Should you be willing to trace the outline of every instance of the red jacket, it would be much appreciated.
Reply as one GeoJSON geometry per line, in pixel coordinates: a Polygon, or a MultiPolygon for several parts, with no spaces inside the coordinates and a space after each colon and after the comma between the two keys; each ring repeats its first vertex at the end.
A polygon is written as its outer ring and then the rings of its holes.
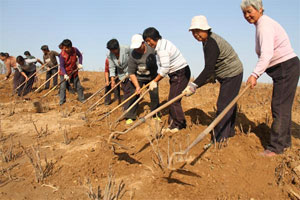
{"type": "MultiPolygon", "coordinates": [[[[72,49],[70,53],[71,54],[66,53],[64,50],[61,52],[61,56],[63,59],[65,63],[64,67],[67,74],[70,76],[70,75],[73,71],[77,69],[77,62],[76,64],[77,60],[76,50],[73,46],[72,49]]],[[[77,71],[73,73],[72,77],[76,77],[78,75],[78,71],[77,71]]],[[[61,72],[60,70],[60,75],[65,75],[61,72]]]]}

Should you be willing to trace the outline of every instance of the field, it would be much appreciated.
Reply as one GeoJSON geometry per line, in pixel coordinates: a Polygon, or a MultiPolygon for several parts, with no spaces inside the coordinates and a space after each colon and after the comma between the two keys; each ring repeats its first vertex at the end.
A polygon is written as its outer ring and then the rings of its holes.
{"type": "MultiPolygon", "coordinates": [[[[173,152],[184,150],[215,118],[216,104],[220,84],[209,84],[197,90],[196,94],[183,98],[182,102],[188,125],[186,129],[174,134],[160,132],[162,128],[167,126],[168,110],[162,110],[162,123],[150,119],[131,131],[115,138],[108,144],[108,138],[113,131],[125,131],[128,127],[123,119],[115,128],[114,122],[122,113],[122,109],[117,110],[101,121],[96,121],[106,112],[117,106],[117,101],[106,107],[102,102],[93,110],[85,115],[85,112],[104,92],[83,105],[77,101],[77,94],[67,93],[67,101],[63,106],[59,106],[59,98],[56,90],[44,99],[40,97],[48,91],[33,94],[29,101],[12,95],[12,82],[1,83],[0,84],[0,151],[1,155],[0,174],[0,199],[138,199],[168,199],[172,200],[189,199],[300,199],[300,90],[298,86],[292,110],[292,147],[283,154],[268,158],[260,155],[268,141],[272,117],[270,107],[272,92],[272,84],[258,84],[255,89],[247,91],[238,102],[238,110],[235,136],[226,142],[206,149],[203,147],[211,141],[209,134],[186,155],[175,157],[172,170],[168,169],[168,159],[173,152]]],[[[87,98],[104,85],[104,74],[100,72],[79,72],[85,95],[87,98]]],[[[159,85],[160,102],[165,103],[168,97],[169,85],[166,77],[159,85]]],[[[149,95],[146,95],[139,106],[139,118],[150,112],[149,95]]],[[[36,87],[44,80],[40,79],[35,86],[36,87]]]]}

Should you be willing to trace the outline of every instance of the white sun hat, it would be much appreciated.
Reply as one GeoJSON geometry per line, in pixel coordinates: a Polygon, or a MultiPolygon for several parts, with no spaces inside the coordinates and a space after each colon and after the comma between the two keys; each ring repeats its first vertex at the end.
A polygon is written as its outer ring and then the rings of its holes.
{"type": "Polygon", "coordinates": [[[195,29],[208,30],[212,28],[208,25],[208,23],[206,17],[202,15],[198,16],[195,16],[192,18],[191,25],[189,29],[190,32],[192,30],[195,29]]]}
{"type": "Polygon", "coordinates": [[[130,48],[133,49],[139,48],[144,40],[143,39],[142,35],[140,34],[136,34],[132,36],[130,48]]]}

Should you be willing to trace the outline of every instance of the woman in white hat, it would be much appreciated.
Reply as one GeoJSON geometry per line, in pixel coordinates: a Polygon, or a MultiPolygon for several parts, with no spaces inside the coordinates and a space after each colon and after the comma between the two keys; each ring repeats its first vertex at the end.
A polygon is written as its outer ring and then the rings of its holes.
{"type": "MultiPolygon", "coordinates": [[[[196,90],[198,88],[209,82],[215,82],[216,78],[220,84],[220,90],[217,105],[217,115],[219,115],[225,108],[238,94],[242,82],[243,74],[243,66],[237,54],[228,42],[218,35],[212,32],[205,16],[194,16],[189,29],[197,41],[202,42],[205,60],[205,65],[203,70],[194,82],[190,82],[183,92],[188,96],[192,95],[196,90]]],[[[235,122],[237,106],[235,105],[224,117],[214,129],[215,138],[211,137],[213,141],[221,142],[230,137],[234,136],[235,132],[234,131],[235,122]]]]}
{"type": "Polygon", "coordinates": [[[241,7],[245,18],[250,24],[254,24],[256,28],[256,52],[259,58],[254,70],[248,78],[247,83],[251,85],[251,89],[255,86],[259,77],[265,72],[273,79],[272,111],[273,121],[271,131],[269,144],[265,147],[266,149],[263,153],[264,156],[273,156],[277,154],[283,153],[283,150],[291,146],[291,132],[290,128],[291,124],[291,114],[292,106],[299,78],[299,71],[300,65],[299,60],[292,48],[287,34],[280,24],[264,14],[263,6],[261,0],[242,0],[241,7]]]}

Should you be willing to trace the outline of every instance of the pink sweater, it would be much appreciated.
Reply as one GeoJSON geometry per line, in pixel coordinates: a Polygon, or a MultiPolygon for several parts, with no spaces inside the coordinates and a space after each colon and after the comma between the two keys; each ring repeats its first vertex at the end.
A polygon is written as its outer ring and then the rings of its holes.
{"type": "Polygon", "coordinates": [[[259,58],[253,73],[251,74],[257,78],[263,74],[266,70],[266,69],[290,59],[297,56],[294,52],[291,46],[290,41],[287,34],[280,24],[275,21],[269,17],[263,14],[259,19],[255,25],[256,27],[256,52],[259,58]]]}

